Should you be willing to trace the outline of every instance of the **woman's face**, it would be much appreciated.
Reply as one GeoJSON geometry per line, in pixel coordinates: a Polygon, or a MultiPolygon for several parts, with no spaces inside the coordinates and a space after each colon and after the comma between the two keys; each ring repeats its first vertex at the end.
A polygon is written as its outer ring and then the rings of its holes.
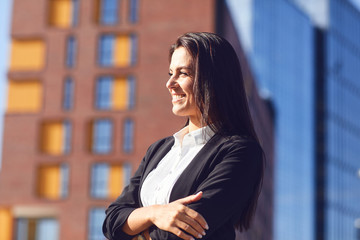
{"type": "Polygon", "coordinates": [[[166,84],[172,97],[172,102],[173,106],[172,110],[175,115],[180,116],[188,116],[190,120],[194,120],[198,118],[199,114],[199,110],[195,103],[194,92],[193,94],[194,74],[195,74],[192,65],[192,60],[191,56],[184,47],[178,47],[174,52],[171,58],[171,61],[169,69],[169,73],[170,77],[166,84]]]}

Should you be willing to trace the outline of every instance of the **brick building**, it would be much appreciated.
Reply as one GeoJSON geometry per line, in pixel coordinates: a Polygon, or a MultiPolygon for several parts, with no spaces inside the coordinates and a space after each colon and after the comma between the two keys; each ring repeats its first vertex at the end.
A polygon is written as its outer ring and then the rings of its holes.
{"type": "MultiPolygon", "coordinates": [[[[145,153],[149,145],[156,140],[169,135],[181,128],[186,120],[174,116],[171,112],[171,101],[165,86],[168,76],[168,48],[180,34],[190,31],[216,31],[216,2],[212,0],[183,1],[156,0],[152,1],[138,0],[93,0],[89,1],[71,0],[37,0],[36,3],[23,0],[14,0],[11,35],[12,42],[8,78],[8,103],[4,121],[4,134],[2,164],[0,175],[0,240],[65,239],[103,239],[101,228],[105,208],[119,194],[145,153]]],[[[256,104],[265,105],[260,99],[256,104]]]]}

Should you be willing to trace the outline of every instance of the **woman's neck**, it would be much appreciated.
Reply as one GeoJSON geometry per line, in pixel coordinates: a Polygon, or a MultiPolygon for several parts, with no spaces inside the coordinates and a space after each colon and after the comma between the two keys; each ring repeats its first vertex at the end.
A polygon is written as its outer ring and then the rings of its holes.
{"type": "Polygon", "coordinates": [[[197,118],[191,118],[190,116],[189,121],[189,129],[188,127],[189,132],[195,131],[196,130],[205,126],[202,126],[201,121],[197,118]]]}

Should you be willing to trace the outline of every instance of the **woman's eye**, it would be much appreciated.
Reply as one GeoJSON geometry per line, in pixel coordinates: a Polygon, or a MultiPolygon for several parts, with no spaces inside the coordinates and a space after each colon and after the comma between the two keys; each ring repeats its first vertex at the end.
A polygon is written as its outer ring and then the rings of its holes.
{"type": "Polygon", "coordinates": [[[169,72],[168,75],[170,76],[174,75],[173,74],[169,72]]]}
{"type": "Polygon", "coordinates": [[[185,72],[180,72],[180,76],[181,75],[189,76],[189,74],[185,72]]]}

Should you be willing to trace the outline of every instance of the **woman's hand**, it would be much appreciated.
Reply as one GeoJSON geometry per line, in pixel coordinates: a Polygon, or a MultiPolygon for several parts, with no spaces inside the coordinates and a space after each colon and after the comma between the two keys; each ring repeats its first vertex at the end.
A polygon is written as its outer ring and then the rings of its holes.
{"type": "Polygon", "coordinates": [[[156,205],[152,206],[152,213],[151,222],[155,225],[160,229],[170,232],[181,238],[185,240],[193,240],[193,237],[198,238],[202,238],[205,234],[205,230],[207,230],[208,226],[204,218],[197,212],[185,206],[191,203],[200,200],[202,196],[202,192],[198,193],[178,200],[165,205],[156,205]],[[188,235],[191,234],[192,236],[188,235]]]}

